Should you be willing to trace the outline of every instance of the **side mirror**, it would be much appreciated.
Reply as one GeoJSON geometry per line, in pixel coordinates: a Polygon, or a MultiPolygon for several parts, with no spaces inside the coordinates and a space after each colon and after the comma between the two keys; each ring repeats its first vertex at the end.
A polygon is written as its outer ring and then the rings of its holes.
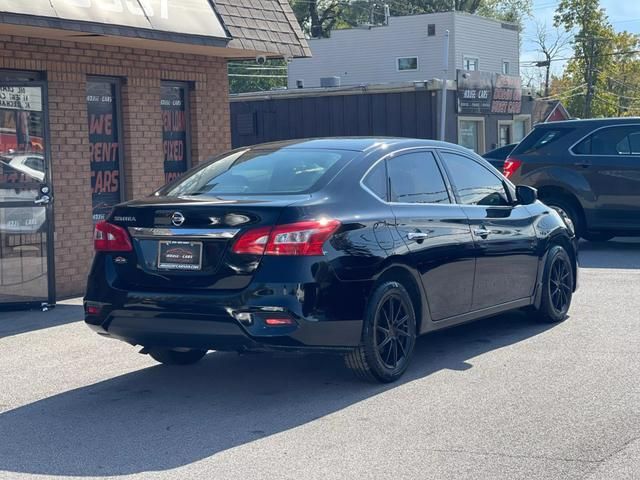
{"type": "Polygon", "coordinates": [[[516,198],[519,204],[524,205],[528,205],[532,204],[536,202],[538,198],[537,189],[529,186],[523,185],[517,185],[516,188],[516,198]]]}

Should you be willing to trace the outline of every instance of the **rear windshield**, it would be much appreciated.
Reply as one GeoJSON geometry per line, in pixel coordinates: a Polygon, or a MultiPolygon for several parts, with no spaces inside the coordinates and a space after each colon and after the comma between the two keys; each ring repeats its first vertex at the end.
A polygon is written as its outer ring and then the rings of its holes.
{"type": "Polygon", "coordinates": [[[522,154],[528,154],[537,153],[558,142],[562,138],[574,130],[570,128],[535,128],[529,135],[522,140],[512,153],[513,155],[522,154]]]}
{"type": "Polygon", "coordinates": [[[280,149],[276,150],[246,150],[232,153],[217,159],[190,173],[176,182],[165,187],[159,193],[166,196],[185,196],[231,194],[246,195],[307,193],[315,190],[327,182],[358,153],[352,151],[301,149],[280,149]]]}

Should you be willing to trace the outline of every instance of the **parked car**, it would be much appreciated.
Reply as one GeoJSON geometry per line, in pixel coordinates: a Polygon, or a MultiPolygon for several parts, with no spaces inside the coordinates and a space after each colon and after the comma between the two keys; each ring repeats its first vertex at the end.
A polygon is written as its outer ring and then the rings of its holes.
{"type": "Polygon", "coordinates": [[[526,184],[537,188],[542,201],[551,206],[569,219],[579,237],[595,241],[604,241],[616,236],[632,236],[640,234],[640,118],[611,118],[592,120],[572,120],[538,125],[514,150],[505,163],[504,174],[514,182],[526,184]]]}
{"type": "Polygon", "coordinates": [[[417,335],[518,308],[528,308],[539,321],[556,322],[565,319],[576,284],[576,253],[570,232],[557,212],[536,200],[535,188],[515,187],[478,155],[458,146],[434,141],[402,139],[320,139],[282,142],[235,150],[200,166],[147,198],[117,205],[106,221],[96,225],[94,261],[89,275],[85,304],[86,323],[101,334],[143,347],[142,352],[165,364],[191,364],[201,359],[208,350],[285,349],[315,349],[346,354],[346,365],[363,377],[388,382],[398,379],[409,365],[417,335]]]}
{"type": "Polygon", "coordinates": [[[517,142],[513,144],[509,144],[505,146],[500,147],[485,153],[482,157],[486,160],[493,166],[501,172],[503,171],[505,161],[513,150],[517,145],[517,142]]]}

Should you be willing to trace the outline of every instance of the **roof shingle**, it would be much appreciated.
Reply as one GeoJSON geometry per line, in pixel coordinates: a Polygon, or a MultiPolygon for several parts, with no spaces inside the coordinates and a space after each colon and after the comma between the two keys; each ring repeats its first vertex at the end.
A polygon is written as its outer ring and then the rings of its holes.
{"type": "Polygon", "coordinates": [[[218,13],[232,38],[228,45],[228,47],[254,50],[269,54],[276,54],[291,57],[308,57],[312,55],[304,36],[287,0],[214,0],[218,13]]]}

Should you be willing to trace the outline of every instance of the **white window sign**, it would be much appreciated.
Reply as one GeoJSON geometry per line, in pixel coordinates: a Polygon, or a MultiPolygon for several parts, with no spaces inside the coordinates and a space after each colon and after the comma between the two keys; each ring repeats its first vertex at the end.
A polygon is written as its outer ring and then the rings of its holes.
{"type": "Polygon", "coordinates": [[[29,87],[3,86],[0,89],[0,109],[31,111],[42,112],[42,93],[40,87],[29,87]]]}

